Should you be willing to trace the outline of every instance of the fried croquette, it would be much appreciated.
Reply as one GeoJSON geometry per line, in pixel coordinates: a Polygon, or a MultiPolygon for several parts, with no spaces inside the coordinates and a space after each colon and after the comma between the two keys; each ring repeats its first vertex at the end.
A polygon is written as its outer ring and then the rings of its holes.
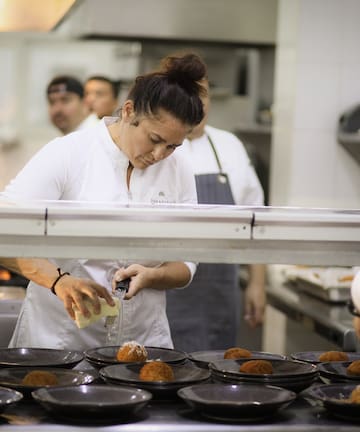
{"type": "Polygon", "coordinates": [[[252,353],[249,350],[238,347],[234,347],[226,350],[224,354],[224,359],[234,359],[247,358],[251,357],[252,353]]]}
{"type": "Polygon", "coordinates": [[[318,360],[322,362],[339,361],[348,361],[349,359],[347,353],[338,351],[328,351],[323,353],[319,356],[318,360]]]}
{"type": "Polygon", "coordinates": [[[360,386],[357,386],[351,393],[349,398],[349,402],[352,403],[360,403],[360,386]]]}
{"type": "Polygon", "coordinates": [[[161,361],[151,361],[153,362],[146,363],[141,369],[139,373],[139,378],[144,381],[159,381],[170,382],[174,380],[174,373],[172,367],[166,363],[161,361]]]}
{"type": "Polygon", "coordinates": [[[272,374],[273,372],[273,368],[271,362],[267,360],[250,360],[245,362],[240,366],[240,367],[239,371],[242,372],[252,374],[272,374]]]}
{"type": "Polygon", "coordinates": [[[360,360],[355,360],[357,361],[354,361],[348,365],[347,369],[346,369],[348,374],[353,375],[360,375],[360,360]]]}
{"type": "Polygon", "coordinates": [[[26,374],[22,380],[22,384],[32,386],[51,386],[56,385],[58,384],[58,380],[57,376],[53,373],[47,371],[39,370],[34,370],[26,374]]]}
{"type": "Polygon", "coordinates": [[[134,341],[130,341],[123,344],[119,349],[116,356],[117,360],[123,362],[142,362],[147,360],[148,355],[147,351],[143,345],[141,345],[134,341]]]}

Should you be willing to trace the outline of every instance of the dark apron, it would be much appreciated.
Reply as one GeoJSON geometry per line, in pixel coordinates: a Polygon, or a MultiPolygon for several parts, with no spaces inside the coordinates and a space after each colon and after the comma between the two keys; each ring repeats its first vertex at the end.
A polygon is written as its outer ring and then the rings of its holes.
{"type": "MultiPolygon", "coordinates": [[[[189,352],[204,350],[222,350],[236,345],[237,335],[239,326],[241,309],[240,300],[240,291],[238,283],[238,266],[231,264],[205,264],[200,263],[191,285],[183,290],[167,290],[167,312],[173,341],[175,348],[189,352]]],[[[223,171],[214,144],[208,135],[208,141],[212,148],[219,169],[219,173],[199,175],[196,176],[197,195],[199,204],[212,204],[233,205],[234,201],[227,175],[223,171]]]]}

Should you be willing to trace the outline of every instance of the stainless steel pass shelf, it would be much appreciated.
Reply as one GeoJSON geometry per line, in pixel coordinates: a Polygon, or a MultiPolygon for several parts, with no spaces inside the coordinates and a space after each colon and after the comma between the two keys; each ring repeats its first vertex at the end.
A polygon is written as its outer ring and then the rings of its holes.
{"type": "Polygon", "coordinates": [[[360,265],[360,211],[354,210],[221,206],[158,205],[154,206],[133,205],[127,206],[111,203],[57,202],[14,203],[0,201],[0,256],[115,259],[188,260],[203,262],[246,263],[271,263],[325,265],[360,265]]]}

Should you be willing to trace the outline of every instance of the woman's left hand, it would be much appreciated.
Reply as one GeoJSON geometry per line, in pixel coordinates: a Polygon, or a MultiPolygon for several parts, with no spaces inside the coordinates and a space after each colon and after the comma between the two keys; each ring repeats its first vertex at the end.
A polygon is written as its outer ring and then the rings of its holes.
{"type": "Polygon", "coordinates": [[[141,290],[145,288],[151,287],[155,277],[155,273],[156,269],[143,266],[139,264],[133,264],[125,268],[119,268],[114,275],[112,282],[112,290],[115,291],[116,283],[125,279],[130,278],[130,282],[128,291],[123,299],[130,299],[134,296],[141,290]]]}

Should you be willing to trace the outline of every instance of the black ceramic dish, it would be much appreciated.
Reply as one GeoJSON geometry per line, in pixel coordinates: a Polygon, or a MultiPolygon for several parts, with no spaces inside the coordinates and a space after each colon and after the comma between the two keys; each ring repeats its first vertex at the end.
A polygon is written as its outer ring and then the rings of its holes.
{"type": "MultiPolygon", "coordinates": [[[[120,362],[116,359],[116,355],[120,347],[121,346],[107,346],[105,347],[99,347],[85,351],[85,356],[87,361],[94,366],[98,368],[114,364],[130,364],[126,362],[120,362]]],[[[165,348],[155,347],[145,347],[148,353],[148,360],[159,360],[171,364],[176,364],[185,362],[187,356],[185,352],[165,348]]]]}
{"type": "Polygon", "coordinates": [[[360,403],[352,403],[348,400],[352,391],[358,386],[355,384],[335,384],[314,386],[306,391],[305,396],[309,396],[313,399],[321,402],[325,408],[329,411],[330,414],[342,419],[353,421],[360,422],[360,403]]]}
{"type": "Polygon", "coordinates": [[[0,351],[0,367],[55,367],[72,368],[83,360],[84,354],[79,351],[73,351],[53,349],[33,348],[2,348],[0,351]]]}
{"type": "Polygon", "coordinates": [[[244,382],[251,383],[259,383],[263,384],[283,387],[289,390],[298,392],[310,386],[318,377],[318,370],[316,366],[312,364],[302,362],[287,360],[277,360],[279,359],[270,360],[273,367],[273,374],[251,374],[238,371],[241,365],[250,360],[242,359],[240,360],[223,360],[212,363],[209,366],[212,375],[212,379],[217,382],[234,383],[244,382]]]}
{"type": "Polygon", "coordinates": [[[139,374],[140,370],[145,363],[124,364],[112,365],[105,367],[100,370],[100,376],[108,383],[133,386],[148,390],[157,397],[164,397],[168,395],[176,395],[176,391],[181,388],[189,385],[203,382],[209,379],[210,375],[210,371],[198,367],[189,362],[182,364],[175,364],[171,365],[173,370],[175,379],[171,382],[151,381],[144,381],[139,378],[139,374]]]}
{"type": "Polygon", "coordinates": [[[177,393],[189,406],[198,411],[205,416],[216,420],[235,421],[241,422],[258,421],[272,416],[292,402],[296,397],[295,393],[279,387],[240,383],[236,385],[226,384],[200,384],[187,387],[180,389],[177,393]]]}
{"type": "Polygon", "coordinates": [[[22,393],[10,388],[0,387],[0,412],[1,412],[7,407],[11,405],[20,401],[23,397],[22,393]]]}
{"type": "Polygon", "coordinates": [[[360,384],[360,375],[354,375],[347,373],[347,367],[353,362],[349,361],[347,362],[332,362],[322,363],[318,365],[318,367],[320,374],[320,378],[324,378],[330,382],[341,382],[356,383],[360,384]]]}
{"type": "Polygon", "coordinates": [[[25,396],[30,396],[31,392],[37,389],[46,386],[36,386],[23,384],[24,377],[30,372],[34,370],[38,370],[50,372],[56,376],[58,384],[50,386],[52,387],[61,386],[72,386],[89,384],[97,378],[97,375],[91,374],[90,373],[72,369],[56,368],[45,368],[15,367],[13,368],[6,368],[0,369],[0,385],[20,391],[25,396]]]}
{"type": "MultiPolygon", "coordinates": [[[[326,352],[327,351],[307,351],[305,352],[299,352],[291,354],[291,358],[295,360],[307,362],[314,364],[317,364],[322,363],[319,359],[320,355],[326,352]]],[[[353,361],[358,360],[360,359],[360,353],[354,352],[346,352],[347,356],[348,354],[349,361],[353,361]]]]}
{"type": "MultiPolygon", "coordinates": [[[[211,351],[201,351],[193,352],[188,354],[188,358],[199,366],[208,368],[209,363],[215,362],[220,360],[224,360],[224,356],[225,350],[213,350],[211,351]]],[[[246,359],[250,360],[250,359],[254,358],[265,359],[271,360],[272,359],[281,359],[285,360],[288,357],[281,355],[258,351],[251,351],[252,356],[246,359]]]]}
{"type": "Polygon", "coordinates": [[[120,418],[129,416],[144,408],[152,397],[150,393],[141,389],[117,386],[97,385],[83,386],[63,387],[51,387],[38,389],[32,392],[32,397],[44,407],[50,414],[60,418],[72,418],[80,420],[99,419],[120,418]]]}

